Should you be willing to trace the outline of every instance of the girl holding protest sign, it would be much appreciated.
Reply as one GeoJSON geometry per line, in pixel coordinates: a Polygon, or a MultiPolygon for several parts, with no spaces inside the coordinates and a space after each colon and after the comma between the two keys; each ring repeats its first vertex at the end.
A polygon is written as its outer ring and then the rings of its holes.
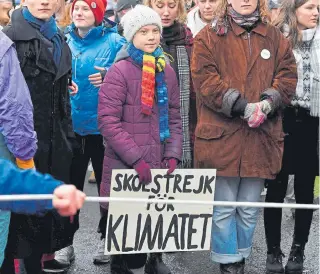
{"type": "MultiPolygon", "coordinates": [[[[218,14],[212,23],[203,29],[195,38],[193,55],[198,57],[192,60],[192,75],[197,94],[198,123],[195,134],[195,168],[217,168],[215,195],[215,201],[259,202],[265,179],[273,179],[280,170],[283,150],[283,137],[281,108],[289,104],[295,91],[297,80],[296,65],[290,44],[278,29],[268,24],[269,19],[265,0],[221,0],[218,14]]],[[[244,274],[245,260],[251,253],[253,235],[257,221],[259,209],[247,207],[215,207],[213,212],[212,243],[211,259],[220,264],[221,273],[244,274]]]]}
{"type": "MultiPolygon", "coordinates": [[[[151,183],[151,169],[158,168],[169,168],[168,173],[173,173],[182,156],[182,129],[180,111],[180,97],[178,83],[174,71],[168,63],[161,48],[159,47],[162,28],[161,19],[157,13],[148,7],[138,5],[122,18],[121,23],[124,29],[124,35],[129,43],[120,52],[115,63],[108,72],[99,93],[98,116],[100,130],[105,142],[104,168],[100,196],[110,196],[111,170],[134,168],[137,172],[141,183],[151,183]]],[[[139,255],[112,256],[111,263],[111,273],[132,273],[130,269],[142,268],[146,262],[146,254],[139,255]]],[[[149,259],[145,268],[146,273],[158,273],[161,268],[161,273],[170,273],[169,269],[164,265],[160,254],[152,254],[149,259]]],[[[105,237],[106,229],[106,216],[101,221],[101,233],[105,237]]],[[[102,204],[103,209],[108,210],[108,204],[102,204]]]]}

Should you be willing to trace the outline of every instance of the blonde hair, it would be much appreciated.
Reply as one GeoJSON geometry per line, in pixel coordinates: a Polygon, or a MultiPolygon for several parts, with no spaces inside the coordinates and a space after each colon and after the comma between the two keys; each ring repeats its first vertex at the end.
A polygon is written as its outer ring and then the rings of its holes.
{"type": "MultiPolygon", "coordinates": [[[[216,19],[221,20],[223,20],[227,15],[227,10],[229,5],[227,0],[220,0],[220,2],[214,14],[216,19]]],[[[263,22],[269,22],[270,24],[270,16],[266,0],[258,0],[258,8],[260,13],[260,17],[263,22]]]]}
{"type": "Polygon", "coordinates": [[[65,15],[65,0],[58,0],[57,11],[56,9],[55,15],[57,20],[60,20],[61,17],[62,19],[65,15]]]}
{"type": "Polygon", "coordinates": [[[71,11],[72,3],[67,3],[69,4],[66,4],[64,9],[63,16],[61,16],[58,18],[57,19],[57,24],[60,28],[64,28],[72,24],[72,20],[71,11]]]}
{"type": "MultiPolygon", "coordinates": [[[[178,12],[177,21],[179,21],[181,23],[185,23],[187,18],[187,14],[185,8],[185,0],[174,0],[177,4],[178,2],[178,12]]],[[[154,2],[158,1],[162,1],[164,0],[144,0],[144,5],[148,6],[148,7],[152,8],[152,1],[154,2]]]]}

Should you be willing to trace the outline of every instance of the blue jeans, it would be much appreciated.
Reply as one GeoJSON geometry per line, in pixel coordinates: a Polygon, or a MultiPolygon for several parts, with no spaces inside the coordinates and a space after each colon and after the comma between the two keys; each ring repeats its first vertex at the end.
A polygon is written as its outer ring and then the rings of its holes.
{"type": "MultiPolygon", "coordinates": [[[[7,243],[9,229],[10,221],[10,216],[11,216],[10,212],[0,210],[0,268],[2,264],[4,259],[4,254],[7,243]]],[[[0,158],[13,161],[13,156],[12,156],[7,148],[3,135],[0,132],[0,158]]]]}
{"type": "MultiPolygon", "coordinates": [[[[211,257],[214,262],[225,264],[239,262],[246,258],[248,258],[251,252],[252,241],[257,221],[259,210],[259,208],[231,207],[214,207],[212,222],[212,246],[211,257]]],[[[254,178],[226,177],[217,177],[215,191],[215,201],[223,201],[252,202],[256,202],[260,201],[260,195],[264,185],[264,179],[254,178]]]]}

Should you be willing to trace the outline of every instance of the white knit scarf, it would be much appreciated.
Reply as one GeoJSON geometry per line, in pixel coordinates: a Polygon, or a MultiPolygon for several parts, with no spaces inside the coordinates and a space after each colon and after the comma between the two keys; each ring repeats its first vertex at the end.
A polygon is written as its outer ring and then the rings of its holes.
{"type": "Polygon", "coordinates": [[[311,116],[320,117],[320,27],[318,26],[317,28],[304,30],[302,32],[302,42],[310,42],[310,51],[307,53],[303,53],[301,48],[297,48],[293,50],[296,60],[297,64],[298,76],[298,82],[295,96],[292,102],[293,105],[299,105],[303,107],[310,108],[310,112],[311,116]],[[311,67],[310,75],[305,75],[303,67],[305,65],[310,65],[311,67]],[[310,63],[303,62],[305,61],[302,59],[309,55],[310,57],[310,63]],[[310,85],[310,89],[307,93],[304,87],[304,83],[310,85]]]}

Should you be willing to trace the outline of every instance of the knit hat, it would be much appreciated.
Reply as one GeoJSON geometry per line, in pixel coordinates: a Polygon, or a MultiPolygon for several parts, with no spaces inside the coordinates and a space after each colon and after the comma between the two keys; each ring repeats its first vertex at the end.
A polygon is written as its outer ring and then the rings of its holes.
{"type": "Polygon", "coordinates": [[[138,4],[138,1],[136,0],[118,0],[116,6],[116,12],[122,12],[120,11],[125,10],[133,8],[138,4]]]}
{"type": "MultiPolygon", "coordinates": [[[[81,0],[88,4],[89,7],[93,13],[95,18],[95,21],[96,25],[100,25],[101,24],[103,20],[107,2],[107,0],[81,0]]],[[[74,0],[72,4],[71,12],[73,12],[75,4],[75,3],[80,0],[74,0]]]]}
{"type": "Polygon", "coordinates": [[[150,25],[155,25],[159,27],[161,33],[162,31],[162,26],[161,19],[157,12],[156,12],[152,9],[146,6],[142,5],[137,5],[132,9],[125,14],[121,20],[121,24],[123,27],[123,34],[127,41],[130,42],[132,41],[134,36],[138,30],[145,26],[150,25]]]}

